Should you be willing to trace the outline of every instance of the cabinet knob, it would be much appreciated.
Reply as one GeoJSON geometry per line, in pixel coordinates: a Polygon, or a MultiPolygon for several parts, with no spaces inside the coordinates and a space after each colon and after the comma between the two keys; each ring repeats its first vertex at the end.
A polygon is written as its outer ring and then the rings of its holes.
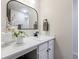
{"type": "Polygon", "coordinates": [[[47,51],[48,52],[52,49],[48,48],[47,51]]]}

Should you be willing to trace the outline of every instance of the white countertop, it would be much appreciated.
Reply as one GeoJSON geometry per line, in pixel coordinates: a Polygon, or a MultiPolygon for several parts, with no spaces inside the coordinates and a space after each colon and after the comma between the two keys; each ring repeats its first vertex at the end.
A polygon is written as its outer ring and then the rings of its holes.
{"type": "Polygon", "coordinates": [[[18,57],[21,56],[22,53],[27,53],[33,50],[34,49],[36,49],[38,45],[39,45],[47,41],[54,39],[54,35],[53,37],[47,36],[41,36],[37,38],[35,37],[28,37],[24,38],[24,43],[20,45],[18,44],[16,44],[16,42],[11,43],[11,44],[6,47],[1,48],[2,52],[1,50],[1,58],[4,59],[9,59],[11,56],[12,58],[17,55],[18,57]]]}

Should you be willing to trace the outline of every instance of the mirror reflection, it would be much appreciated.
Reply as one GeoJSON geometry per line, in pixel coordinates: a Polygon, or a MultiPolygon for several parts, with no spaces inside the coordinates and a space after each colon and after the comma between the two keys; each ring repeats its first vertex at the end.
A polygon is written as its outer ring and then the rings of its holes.
{"type": "Polygon", "coordinates": [[[38,29],[38,16],[37,11],[33,8],[23,4],[21,2],[15,1],[9,1],[7,7],[8,5],[8,10],[7,8],[8,12],[7,10],[8,14],[7,13],[9,24],[13,26],[18,26],[18,29],[38,29]]]}

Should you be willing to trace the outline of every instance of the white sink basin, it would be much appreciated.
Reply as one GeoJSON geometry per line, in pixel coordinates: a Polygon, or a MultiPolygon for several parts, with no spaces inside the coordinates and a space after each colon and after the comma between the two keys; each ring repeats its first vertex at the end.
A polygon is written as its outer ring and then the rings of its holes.
{"type": "MultiPolygon", "coordinates": [[[[52,36],[41,36],[43,35],[36,37],[29,37],[29,39],[31,39],[41,42],[46,41],[50,39],[51,41],[52,37],[52,36]]],[[[53,37],[54,37],[55,36],[53,36],[53,37]]]]}

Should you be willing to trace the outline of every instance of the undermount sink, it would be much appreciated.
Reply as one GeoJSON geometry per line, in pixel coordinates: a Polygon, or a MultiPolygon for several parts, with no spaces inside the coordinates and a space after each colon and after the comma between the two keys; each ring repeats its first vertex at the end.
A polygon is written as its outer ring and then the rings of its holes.
{"type": "Polygon", "coordinates": [[[28,38],[41,42],[39,41],[44,41],[49,40],[49,37],[51,39],[53,37],[49,36],[39,35],[41,36],[37,36],[35,37],[33,36],[28,38]]]}

